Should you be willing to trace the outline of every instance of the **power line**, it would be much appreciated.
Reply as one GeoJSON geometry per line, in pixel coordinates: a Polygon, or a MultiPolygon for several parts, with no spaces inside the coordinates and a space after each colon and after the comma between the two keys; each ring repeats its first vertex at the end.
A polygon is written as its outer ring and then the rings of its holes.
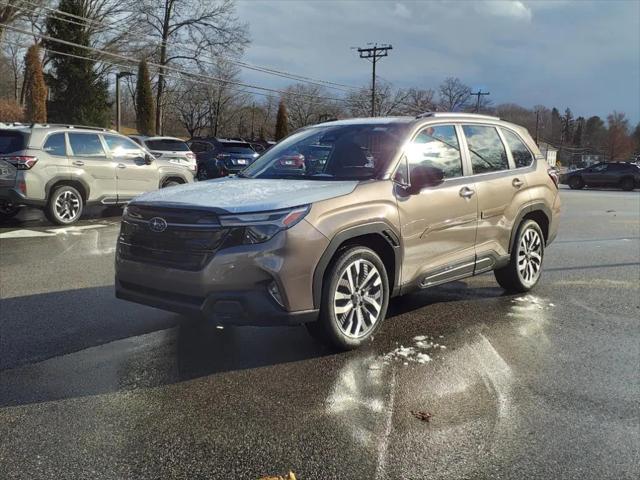
{"type": "Polygon", "coordinates": [[[357,48],[360,57],[371,61],[372,65],[372,78],[371,101],[371,116],[375,117],[375,96],[376,74],[376,64],[379,59],[388,56],[388,51],[392,49],[392,45],[382,45],[380,46],[376,43],[373,47],[365,48],[357,48]]]}
{"type": "MultiPolygon", "coordinates": [[[[309,77],[280,70],[269,67],[251,64],[225,55],[216,55],[219,57],[231,63],[247,69],[306,83],[308,83],[345,92],[350,91],[344,89],[358,89],[359,87],[309,77]]],[[[130,29],[125,29],[99,21],[46,6],[41,7],[34,3],[27,0],[22,0],[26,3],[36,7],[42,8],[55,13],[50,15],[58,20],[81,26],[86,27],[90,24],[96,25],[106,29],[116,31],[124,34],[128,34],[132,33],[130,29]],[[61,15],[86,22],[82,24],[72,20],[61,18],[55,14],[61,15]]],[[[173,45],[180,46],[193,53],[200,53],[199,51],[181,42],[172,42],[173,45]]],[[[198,62],[216,65],[214,62],[199,59],[198,62]]],[[[33,13],[37,13],[37,9],[33,8],[29,10],[33,13]]],[[[152,37],[149,33],[144,33],[137,31],[148,37],[152,37]]],[[[160,41],[160,44],[168,44],[168,41],[160,41]]],[[[7,5],[6,1],[1,3],[7,5]]]]}
{"type": "MultiPolygon", "coordinates": [[[[346,100],[339,98],[327,97],[301,93],[296,93],[254,85],[236,81],[222,79],[209,75],[187,71],[170,66],[147,62],[150,66],[176,72],[182,74],[203,78],[223,84],[237,85],[242,87],[255,89],[283,95],[291,95],[316,99],[322,99],[332,101],[344,102],[346,100]]],[[[130,58],[123,55],[110,52],[104,50],[75,43],[38,33],[32,32],[0,22],[3,26],[8,29],[65,45],[83,49],[131,62],[138,63],[139,60],[130,58]]]]}

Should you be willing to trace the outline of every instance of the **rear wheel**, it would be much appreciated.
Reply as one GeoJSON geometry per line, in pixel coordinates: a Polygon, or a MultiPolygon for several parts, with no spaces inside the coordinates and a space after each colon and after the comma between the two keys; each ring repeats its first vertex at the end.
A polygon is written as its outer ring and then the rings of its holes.
{"type": "Polygon", "coordinates": [[[518,230],[516,242],[512,250],[510,263],[506,266],[500,269],[494,271],[495,277],[500,286],[509,292],[522,293],[530,290],[538,283],[541,274],[544,251],[544,236],[537,222],[533,220],[526,220],[520,226],[518,230]]]}
{"type": "Polygon", "coordinates": [[[582,178],[575,176],[577,177],[572,177],[569,181],[569,185],[571,189],[580,189],[584,188],[585,184],[582,178]]]}
{"type": "Polygon", "coordinates": [[[621,189],[625,191],[632,191],[634,188],[634,179],[629,177],[628,177],[621,179],[620,185],[621,189]]]}
{"type": "Polygon", "coordinates": [[[14,217],[18,213],[20,208],[19,206],[9,202],[0,203],[0,220],[7,220],[14,217]]]}
{"type": "Polygon", "coordinates": [[[203,181],[208,180],[209,176],[207,172],[205,167],[202,165],[200,165],[197,171],[197,175],[196,176],[199,181],[203,181]]]}
{"type": "Polygon", "coordinates": [[[386,315],[389,297],[389,287],[386,269],[380,257],[371,249],[364,247],[353,247],[339,254],[326,273],[323,288],[319,320],[306,324],[311,335],[329,346],[342,350],[357,348],[371,338],[380,326],[386,315]]]}
{"type": "Polygon", "coordinates": [[[50,196],[45,211],[46,217],[53,223],[60,225],[67,225],[76,222],[81,216],[83,209],[83,199],[78,190],[68,185],[64,185],[56,188],[50,196]]]}
{"type": "Polygon", "coordinates": [[[165,188],[175,186],[182,184],[182,182],[172,179],[165,181],[162,186],[162,188],[165,188]]]}

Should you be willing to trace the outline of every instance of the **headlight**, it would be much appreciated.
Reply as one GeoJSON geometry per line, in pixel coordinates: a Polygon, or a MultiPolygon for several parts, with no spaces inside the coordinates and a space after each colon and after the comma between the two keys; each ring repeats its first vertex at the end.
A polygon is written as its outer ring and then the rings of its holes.
{"type": "Polygon", "coordinates": [[[292,227],[302,220],[310,210],[310,205],[290,209],[266,212],[230,215],[223,215],[218,218],[222,227],[230,227],[236,230],[240,230],[242,235],[241,244],[253,244],[265,242],[269,240],[276,234],[281,231],[292,227]]]}

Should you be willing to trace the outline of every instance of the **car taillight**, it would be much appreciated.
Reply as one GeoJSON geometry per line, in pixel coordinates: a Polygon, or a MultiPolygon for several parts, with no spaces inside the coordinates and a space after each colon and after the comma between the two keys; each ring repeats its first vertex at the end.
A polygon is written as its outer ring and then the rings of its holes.
{"type": "Polygon", "coordinates": [[[231,157],[230,156],[230,154],[222,153],[220,153],[216,155],[216,158],[220,160],[231,157]]]}
{"type": "Polygon", "coordinates": [[[12,164],[19,170],[28,170],[32,168],[36,164],[38,160],[36,157],[30,156],[9,156],[7,157],[0,157],[0,159],[12,164]]]}
{"type": "Polygon", "coordinates": [[[190,160],[194,160],[196,159],[196,155],[194,153],[188,152],[187,154],[186,152],[186,157],[190,160]]]}
{"type": "Polygon", "coordinates": [[[547,172],[549,176],[555,184],[556,188],[558,188],[559,180],[558,171],[552,168],[548,168],[547,172]]]}

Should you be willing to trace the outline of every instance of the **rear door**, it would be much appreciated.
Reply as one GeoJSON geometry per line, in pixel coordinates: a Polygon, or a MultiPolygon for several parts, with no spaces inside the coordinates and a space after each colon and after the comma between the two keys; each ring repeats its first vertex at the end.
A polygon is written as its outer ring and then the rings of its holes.
{"type": "Polygon", "coordinates": [[[521,207],[529,201],[530,197],[527,187],[526,173],[531,170],[530,166],[533,162],[533,155],[529,152],[529,161],[520,161],[521,167],[517,169],[510,149],[517,150],[525,146],[516,133],[507,129],[511,145],[507,145],[499,129],[492,125],[466,124],[462,126],[477,193],[478,209],[478,218],[476,244],[476,273],[490,269],[499,258],[508,255],[512,228],[521,207]]]}
{"type": "Polygon", "coordinates": [[[595,187],[606,186],[607,182],[607,163],[599,163],[588,168],[581,173],[581,176],[586,185],[595,187]]]}
{"type": "Polygon", "coordinates": [[[84,179],[90,186],[89,200],[101,201],[105,203],[115,203],[117,197],[116,182],[116,171],[115,164],[107,155],[99,135],[95,133],[73,132],[67,132],[70,149],[70,166],[72,175],[84,179]]]}
{"type": "Polygon", "coordinates": [[[149,191],[156,190],[159,186],[159,176],[157,164],[153,161],[148,165],[146,161],[146,152],[138,145],[130,139],[122,136],[116,135],[104,134],[103,137],[116,168],[117,198],[119,203],[128,201],[136,196],[149,191]]]}
{"type": "Polygon", "coordinates": [[[477,209],[477,197],[473,181],[465,176],[459,129],[450,124],[424,127],[404,149],[410,183],[412,170],[422,166],[434,167],[443,171],[445,181],[441,185],[425,188],[415,195],[407,195],[401,188],[395,188],[404,248],[404,256],[402,268],[403,285],[431,286],[471,274],[474,268],[477,209]]]}

